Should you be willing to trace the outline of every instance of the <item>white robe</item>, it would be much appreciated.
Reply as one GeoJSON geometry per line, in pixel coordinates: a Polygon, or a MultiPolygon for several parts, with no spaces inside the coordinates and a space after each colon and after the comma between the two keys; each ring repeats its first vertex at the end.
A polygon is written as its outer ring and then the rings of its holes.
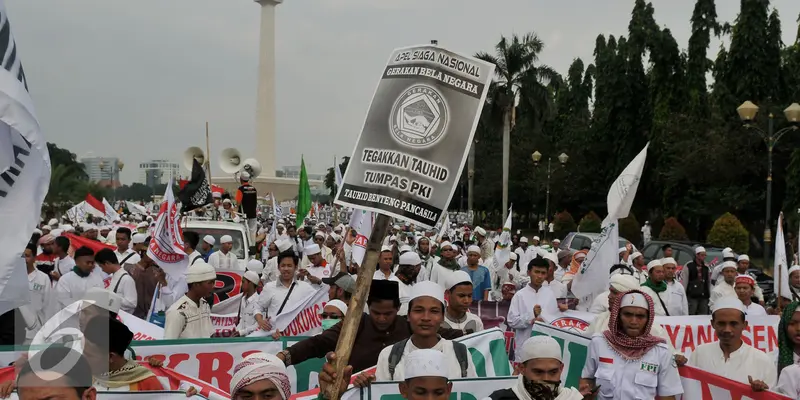
{"type": "Polygon", "coordinates": [[[87,290],[94,287],[104,289],[104,284],[102,279],[98,273],[90,273],[88,277],[84,278],[79,277],[74,271],[71,271],[60,278],[55,288],[56,296],[59,304],[63,308],[83,298],[87,290]]]}
{"type": "Polygon", "coordinates": [[[216,251],[210,255],[208,259],[208,264],[216,269],[227,270],[238,270],[239,266],[238,259],[235,254],[231,251],[224,255],[222,251],[216,251]]]}
{"type": "Polygon", "coordinates": [[[681,316],[688,315],[688,300],[685,291],[685,289],[681,283],[676,280],[671,282],[667,281],[667,293],[669,293],[668,299],[665,299],[670,316],[681,316]]]}
{"type": "Polygon", "coordinates": [[[765,353],[748,345],[743,343],[739,349],[730,354],[730,358],[726,361],[719,342],[711,342],[696,347],[689,358],[688,364],[695,367],[705,370],[735,381],[749,385],[748,375],[755,380],[761,380],[771,388],[777,384],[777,372],[773,360],[765,353]]]}
{"type": "Polygon", "coordinates": [[[110,283],[108,287],[109,290],[113,291],[122,298],[121,310],[126,312],[132,314],[137,307],[138,299],[135,280],[123,269],[121,268],[113,274],[112,274],[110,283]]]}
{"type": "Polygon", "coordinates": [[[710,294],[709,305],[709,309],[712,309],[715,302],[724,297],[729,297],[738,298],[736,293],[734,287],[723,280],[723,281],[717,283],[717,284],[712,290],[710,294]]]}
{"type": "Polygon", "coordinates": [[[775,391],[796,399],[800,398],[800,364],[794,364],[786,367],[781,371],[777,385],[774,390],[775,391]]]}
{"type": "Polygon", "coordinates": [[[258,293],[253,293],[249,298],[245,298],[243,294],[240,304],[238,316],[239,316],[239,320],[237,324],[236,329],[240,336],[243,337],[248,335],[258,330],[259,328],[258,323],[255,318],[255,312],[258,307],[257,303],[259,295],[258,293]]]}
{"type": "Polygon", "coordinates": [[[26,322],[26,338],[31,341],[36,333],[44,324],[51,317],[57,312],[59,308],[54,297],[54,292],[48,275],[35,268],[34,271],[28,274],[28,280],[31,302],[19,308],[26,322]]]}
{"type": "Polygon", "coordinates": [[[540,316],[545,315],[553,317],[560,314],[555,295],[549,286],[546,282],[538,291],[528,285],[516,292],[511,301],[507,318],[507,325],[515,330],[515,355],[518,361],[522,354],[522,346],[525,340],[531,337],[531,332],[534,318],[534,306],[539,305],[542,309],[540,316]]]}

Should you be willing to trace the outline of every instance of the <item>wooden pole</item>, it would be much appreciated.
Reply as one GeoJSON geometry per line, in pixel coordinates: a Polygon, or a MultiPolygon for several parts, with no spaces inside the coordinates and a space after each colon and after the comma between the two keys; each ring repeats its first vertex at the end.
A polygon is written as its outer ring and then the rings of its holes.
{"type": "Polygon", "coordinates": [[[204,162],[206,170],[206,174],[208,178],[209,182],[211,182],[210,163],[210,159],[211,155],[210,151],[209,130],[209,124],[206,120],[205,126],[206,144],[206,151],[205,162],[204,162]]]}
{"type": "Polygon", "coordinates": [[[339,400],[339,392],[342,381],[338,377],[342,376],[345,368],[348,364],[365,305],[369,292],[372,280],[378,261],[383,240],[391,222],[391,217],[382,214],[378,214],[373,227],[368,244],[364,262],[358,273],[355,292],[348,306],[348,312],[344,319],[335,352],[336,356],[336,370],[337,378],[329,387],[325,399],[332,400],[339,400]]]}

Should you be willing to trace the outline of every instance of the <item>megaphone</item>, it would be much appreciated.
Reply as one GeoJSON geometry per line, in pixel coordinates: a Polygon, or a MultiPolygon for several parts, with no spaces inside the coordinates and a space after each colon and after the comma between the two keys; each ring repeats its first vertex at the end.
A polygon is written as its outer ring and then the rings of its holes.
{"type": "Polygon", "coordinates": [[[220,158],[220,167],[222,171],[226,173],[233,174],[237,172],[241,169],[241,154],[237,149],[233,148],[227,148],[222,151],[220,158]]]}
{"type": "Polygon", "coordinates": [[[188,171],[192,171],[193,167],[193,161],[196,160],[202,165],[204,164],[205,160],[205,156],[203,151],[200,147],[193,146],[185,150],[183,154],[183,159],[184,165],[188,171]]]}
{"type": "Polygon", "coordinates": [[[260,175],[262,168],[260,164],[256,159],[252,158],[244,159],[242,170],[247,172],[250,176],[251,179],[253,179],[260,175]]]}

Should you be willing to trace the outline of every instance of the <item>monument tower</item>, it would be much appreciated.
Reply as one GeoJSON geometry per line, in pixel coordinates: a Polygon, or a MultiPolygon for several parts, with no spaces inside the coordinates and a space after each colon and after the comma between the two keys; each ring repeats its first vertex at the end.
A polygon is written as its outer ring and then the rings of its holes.
{"type": "Polygon", "coordinates": [[[275,177],[275,159],[276,149],[275,138],[276,127],[275,118],[276,114],[275,53],[275,14],[276,6],[281,4],[284,0],[254,0],[261,6],[260,41],[256,111],[256,151],[254,155],[262,165],[262,177],[266,178],[275,177]]]}

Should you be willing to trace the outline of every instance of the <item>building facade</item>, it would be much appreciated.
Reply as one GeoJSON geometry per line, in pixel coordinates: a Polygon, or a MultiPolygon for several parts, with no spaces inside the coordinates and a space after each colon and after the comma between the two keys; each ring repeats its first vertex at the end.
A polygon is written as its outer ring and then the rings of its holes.
{"type": "Polygon", "coordinates": [[[180,167],[178,163],[173,162],[166,160],[150,160],[139,164],[140,173],[139,176],[139,182],[151,188],[156,186],[156,185],[168,183],[170,179],[177,181],[180,176],[180,167]]]}
{"type": "Polygon", "coordinates": [[[120,184],[120,172],[123,165],[117,157],[88,157],[80,159],[80,160],[90,181],[99,183],[100,185],[118,187],[120,184]]]}

